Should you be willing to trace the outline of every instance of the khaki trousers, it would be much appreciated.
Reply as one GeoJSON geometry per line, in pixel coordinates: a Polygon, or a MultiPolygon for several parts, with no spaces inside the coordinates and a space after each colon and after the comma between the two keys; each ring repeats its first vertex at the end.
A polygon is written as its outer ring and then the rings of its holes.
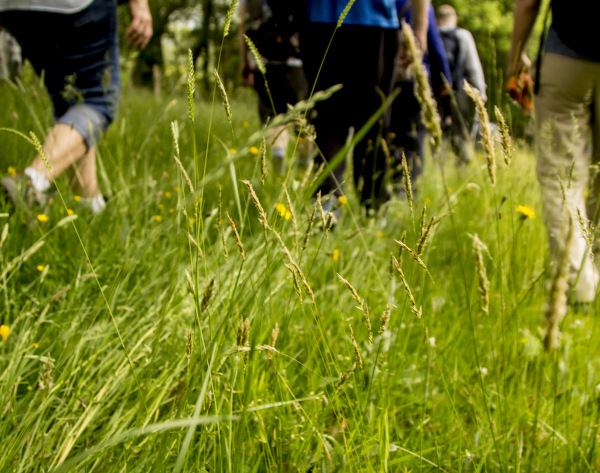
{"type": "Polygon", "coordinates": [[[595,177],[598,173],[590,169],[590,165],[597,165],[600,161],[600,64],[549,53],[543,59],[541,71],[539,92],[535,99],[536,133],[538,148],[537,172],[542,194],[544,216],[549,238],[551,259],[555,264],[566,243],[568,227],[567,207],[573,216],[573,235],[569,258],[569,281],[573,290],[573,300],[580,302],[589,302],[594,300],[598,283],[598,272],[595,268],[578,222],[578,210],[585,222],[597,222],[599,213],[597,208],[600,185],[595,177]],[[561,188],[561,179],[566,190],[566,205],[561,188]],[[573,172],[569,187],[570,170],[573,164],[573,172]],[[590,176],[595,181],[590,184],[590,176]]]}

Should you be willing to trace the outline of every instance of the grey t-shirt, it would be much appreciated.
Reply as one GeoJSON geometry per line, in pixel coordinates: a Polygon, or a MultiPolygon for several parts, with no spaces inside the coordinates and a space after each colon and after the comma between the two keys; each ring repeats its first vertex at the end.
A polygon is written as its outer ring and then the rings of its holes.
{"type": "Polygon", "coordinates": [[[82,10],[91,4],[93,0],[0,0],[0,11],[15,10],[30,10],[51,12],[60,13],[75,13],[82,10]]]}

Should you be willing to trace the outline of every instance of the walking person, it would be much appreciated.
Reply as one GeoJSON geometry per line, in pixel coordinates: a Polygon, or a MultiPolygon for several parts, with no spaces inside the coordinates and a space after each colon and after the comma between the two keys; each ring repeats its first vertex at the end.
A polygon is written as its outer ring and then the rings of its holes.
{"type": "MultiPolygon", "coordinates": [[[[403,173],[402,168],[402,156],[405,156],[412,183],[416,188],[416,180],[422,173],[426,149],[427,130],[422,120],[421,106],[414,92],[415,82],[410,64],[406,64],[407,53],[405,51],[404,41],[401,41],[399,53],[396,60],[397,72],[395,87],[400,88],[400,93],[392,105],[390,129],[390,139],[393,168],[391,174],[394,188],[396,192],[402,192],[403,173]]],[[[435,97],[438,102],[445,99],[448,95],[447,84],[451,85],[452,81],[444,47],[435,19],[435,13],[433,7],[429,5],[428,12],[427,47],[423,59],[423,63],[429,75],[429,82],[435,97]]],[[[412,23],[412,0],[397,0],[397,6],[401,20],[412,23]]]]}
{"type": "Polygon", "coordinates": [[[487,99],[486,91],[487,87],[481,63],[473,36],[468,30],[458,27],[458,19],[456,11],[452,6],[445,4],[437,7],[436,14],[437,22],[446,53],[451,74],[451,79],[455,103],[452,103],[450,96],[442,102],[443,121],[447,123],[445,130],[454,151],[464,163],[470,161],[472,152],[470,141],[476,135],[473,131],[475,120],[475,107],[464,90],[464,80],[468,81],[474,88],[478,89],[485,103],[487,99]]]}
{"type": "MultiPolygon", "coordinates": [[[[259,113],[263,125],[278,114],[286,113],[289,105],[293,105],[307,97],[308,88],[300,52],[298,27],[292,0],[241,0],[240,5],[240,16],[239,41],[241,53],[241,75],[245,84],[254,87],[258,95],[259,113]],[[258,70],[255,60],[243,37],[244,33],[252,40],[260,54],[266,70],[265,76],[258,70]]],[[[271,130],[269,141],[272,145],[271,153],[275,170],[278,174],[283,172],[289,134],[286,125],[271,130]]]]}
{"type": "MultiPolygon", "coordinates": [[[[538,92],[534,99],[537,149],[538,153],[537,172],[541,190],[544,215],[548,233],[552,261],[555,265],[564,251],[569,251],[569,278],[573,301],[585,303],[594,300],[598,284],[598,274],[585,241],[579,234],[577,219],[579,214],[584,223],[598,221],[598,199],[600,187],[597,177],[590,183],[590,165],[600,165],[600,50],[597,46],[596,22],[600,15],[600,3],[581,0],[551,0],[552,19],[538,76],[538,92]],[[574,220],[575,232],[569,248],[565,248],[569,225],[569,213],[574,220]],[[561,179],[563,183],[570,181],[570,186],[566,186],[566,206],[564,201],[561,179]]],[[[514,25],[507,72],[510,78],[527,71],[531,64],[524,50],[540,10],[541,0],[516,0],[514,25]]]]}
{"type": "MultiPolygon", "coordinates": [[[[306,10],[307,22],[300,35],[305,68],[310,87],[315,86],[315,90],[323,90],[340,83],[344,87],[327,100],[316,104],[316,117],[314,121],[318,151],[316,162],[330,163],[333,158],[345,145],[351,127],[356,133],[381,106],[385,95],[391,92],[394,81],[394,61],[397,50],[397,39],[399,24],[396,0],[363,0],[355,2],[348,11],[342,25],[336,29],[337,23],[342,12],[348,4],[347,0],[307,0],[306,10]]],[[[367,209],[376,208],[388,198],[383,184],[386,168],[386,161],[381,149],[381,138],[389,125],[389,112],[385,119],[378,122],[354,148],[353,155],[354,181],[361,202],[367,209]]],[[[413,0],[413,27],[419,41],[423,46],[426,42],[428,0],[413,0]]],[[[345,160],[333,169],[326,168],[327,177],[321,187],[322,195],[333,193],[336,197],[343,194],[342,182],[345,169],[345,160]]]]}
{"type": "MultiPolygon", "coordinates": [[[[41,156],[37,156],[23,172],[15,176],[8,176],[0,180],[1,187],[18,206],[29,208],[33,205],[45,206],[48,200],[48,192],[52,181],[64,172],[73,167],[75,175],[72,184],[75,190],[82,195],[82,202],[97,214],[106,206],[97,181],[95,152],[97,141],[114,119],[120,94],[120,73],[117,16],[117,0],[0,0],[0,23],[13,34],[21,46],[24,57],[28,59],[38,74],[43,75],[53,106],[55,123],[43,142],[43,150],[48,159],[50,170],[44,163],[41,156]]],[[[128,0],[132,20],[124,37],[133,47],[144,48],[152,35],[152,20],[147,0],[128,0]]]]}

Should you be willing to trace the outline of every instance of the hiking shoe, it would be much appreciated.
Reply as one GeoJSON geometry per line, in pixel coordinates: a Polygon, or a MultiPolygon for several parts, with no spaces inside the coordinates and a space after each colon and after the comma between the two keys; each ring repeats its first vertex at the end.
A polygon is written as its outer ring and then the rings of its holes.
{"type": "Polygon", "coordinates": [[[50,197],[49,193],[45,191],[37,191],[33,186],[28,176],[22,173],[12,176],[6,176],[0,180],[0,191],[3,191],[13,203],[17,207],[30,210],[35,206],[43,208],[47,207],[49,203],[50,197]]]}

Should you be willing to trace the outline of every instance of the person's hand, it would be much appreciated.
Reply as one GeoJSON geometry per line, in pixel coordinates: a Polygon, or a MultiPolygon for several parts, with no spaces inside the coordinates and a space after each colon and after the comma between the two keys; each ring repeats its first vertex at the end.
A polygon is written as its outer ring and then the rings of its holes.
{"type": "Polygon", "coordinates": [[[531,66],[531,61],[528,57],[526,53],[523,51],[517,61],[510,61],[508,65],[507,72],[507,78],[509,79],[523,73],[529,73],[531,66]],[[510,62],[513,62],[512,65],[510,62]]]}
{"type": "Polygon", "coordinates": [[[153,33],[152,24],[152,18],[147,0],[129,0],[129,7],[131,15],[131,22],[125,34],[125,39],[127,43],[136,48],[142,49],[147,45],[151,38],[153,33]]]}
{"type": "Polygon", "coordinates": [[[525,114],[529,114],[533,107],[533,100],[534,84],[530,74],[523,69],[519,74],[511,76],[507,81],[506,88],[512,100],[516,102],[521,108],[525,114]]]}
{"type": "Polygon", "coordinates": [[[427,29],[422,30],[418,28],[414,28],[414,35],[422,56],[424,56],[424,55],[427,50],[427,29]]]}

